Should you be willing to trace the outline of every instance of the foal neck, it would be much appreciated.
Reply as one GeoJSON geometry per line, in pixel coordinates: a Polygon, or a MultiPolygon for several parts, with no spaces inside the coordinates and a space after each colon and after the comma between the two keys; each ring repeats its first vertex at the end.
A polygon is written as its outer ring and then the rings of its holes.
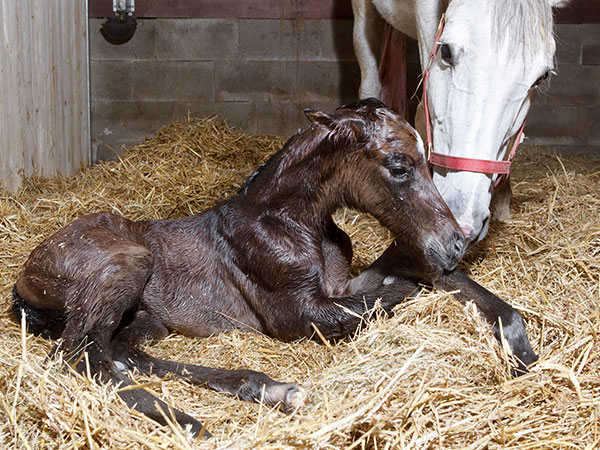
{"type": "Polygon", "coordinates": [[[344,204],[338,167],[344,164],[345,154],[340,145],[328,132],[312,124],[287,141],[283,148],[271,157],[247,182],[240,194],[245,197],[245,201],[260,208],[281,210],[285,214],[300,222],[312,224],[325,224],[333,212],[344,204]]]}

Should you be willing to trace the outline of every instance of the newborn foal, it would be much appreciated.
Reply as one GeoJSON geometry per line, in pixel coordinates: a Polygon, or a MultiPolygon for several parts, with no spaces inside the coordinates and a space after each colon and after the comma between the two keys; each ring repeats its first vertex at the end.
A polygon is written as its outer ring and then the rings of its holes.
{"type": "MultiPolygon", "coordinates": [[[[238,194],[199,215],[173,220],[132,221],[107,211],[79,218],[41,243],[31,254],[15,285],[13,311],[17,319],[25,311],[29,331],[60,340],[59,348],[74,362],[86,351],[91,373],[104,380],[133,384],[124,374],[126,368],[161,376],[172,373],[204,386],[249,400],[278,404],[286,411],[304,403],[304,391],[296,385],[274,381],[265,374],[249,370],[224,370],[159,360],[138,349],[140,344],[161,339],[173,331],[192,336],[205,336],[236,328],[255,331],[286,341],[312,336],[316,328],[327,339],[343,338],[357,329],[363,315],[379,298],[386,312],[416,290],[416,280],[447,280],[464,250],[464,241],[459,227],[431,181],[420,138],[406,122],[376,101],[368,100],[349,105],[331,114],[306,110],[310,125],[293,138],[249,179],[238,194]],[[349,237],[334,224],[331,214],[345,205],[371,214],[393,233],[397,242],[374,265],[354,280],[349,275],[352,251],[349,237]]],[[[167,406],[142,388],[118,391],[126,403],[163,424],[167,406]]],[[[513,318],[523,329],[516,342],[527,341],[519,314],[500,300],[503,306],[484,315],[493,323],[513,318]]],[[[179,425],[189,424],[194,434],[202,433],[202,425],[184,412],[173,411],[179,425]]],[[[478,293],[479,306],[486,304],[478,293]]],[[[77,369],[86,370],[81,361],[77,369]]]]}

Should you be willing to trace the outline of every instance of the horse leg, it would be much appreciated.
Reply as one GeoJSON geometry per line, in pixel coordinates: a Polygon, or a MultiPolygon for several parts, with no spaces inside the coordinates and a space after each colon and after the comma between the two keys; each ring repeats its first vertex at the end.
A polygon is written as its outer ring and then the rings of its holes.
{"type": "Polygon", "coordinates": [[[256,402],[263,401],[267,404],[280,407],[284,412],[290,412],[304,405],[306,394],[303,388],[293,384],[275,381],[263,373],[250,370],[234,370],[218,369],[164,360],[153,357],[142,351],[138,347],[142,342],[164,337],[167,331],[163,324],[144,311],[138,311],[133,322],[118,333],[111,344],[112,356],[121,370],[136,369],[143,374],[155,374],[162,377],[172,374],[176,375],[193,383],[219,392],[223,392],[237,397],[242,400],[256,402]]]}
{"type": "Polygon", "coordinates": [[[378,63],[380,55],[382,39],[383,21],[375,7],[370,0],[352,0],[352,5],[354,16],[353,39],[354,49],[359,65],[361,73],[361,82],[359,92],[360,99],[372,97],[380,98],[381,92],[381,84],[379,78],[378,63]]]}
{"type": "Polygon", "coordinates": [[[533,363],[538,359],[530,344],[522,318],[519,312],[507,303],[471,279],[460,270],[456,269],[442,277],[433,284],[437,287],[450,291],[459,291],[453,295],[463,302],[473,301],[485,319],[492,325],[494,334],[498,341],[502,346],[502,337],[506,340],[516,361],[516,367],[510,371],[514,377],[528,372],[527,366],[533,363]]]}
{"type": "Polygon", "coordinates": [[[493,194],[490,208],[492,217],[495,221],[504,222],[510,218],[510,202],[512,198],[512,191],[510,181],[510,175],[508,178],[493,194]]]}

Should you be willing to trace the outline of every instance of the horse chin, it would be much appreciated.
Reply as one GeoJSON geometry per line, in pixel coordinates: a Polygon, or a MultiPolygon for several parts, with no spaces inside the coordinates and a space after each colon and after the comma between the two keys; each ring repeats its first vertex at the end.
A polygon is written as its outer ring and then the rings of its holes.
{"type": "Polygon", "coordinates": [[[463,225],[459,219],[459,223],[468,244],[470,244],[482,241],[487,235],[489,227],[489,214],[481,220],[472,220],[471,223],[477,223],[476,228],[474,228],[470,225],[463,225]]]}

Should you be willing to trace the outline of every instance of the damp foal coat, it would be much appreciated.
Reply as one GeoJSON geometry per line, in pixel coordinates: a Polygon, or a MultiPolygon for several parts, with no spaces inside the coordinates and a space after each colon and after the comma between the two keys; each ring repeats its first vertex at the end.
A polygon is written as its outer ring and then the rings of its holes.
{"type": "MultiPolygon", "coordinates": [[[[431,181],[420,138],[407,123],[374,99],[346,106],[332,114],[306,111],[311,125],[299,133],[250,178],[238,194],[199,215],[173,220],[132,221],[106,211],[82,217],[45,240],[33,251],[15,285],[13,311],[18,319],[24,311],[30,331],[60,340],[54,351],[62,350],[81,372],[87,370],[80,354],[87,351],[90,372],[105,381],[133,384],[124,373],[128,368],[161,376],[171,372],[200,385],[253,401],[261,400],[288,410],[303,405],[305,393],[301,387],[273,380],[263,373],[247,370],[223,370],[159,360],[138,349],[140,344],[165,338],[170,331],[198,337],[236,328],[260,332],[282,340],[311,337],[316,330],[327,339],[340,339],[355,331],[365,314],[379,302],[386,312],[413,293],[421,281],[438,282],[452,289],[461,289],[464,299],[474,300],[497,333],[499,320],[521,368],[534,360],[519,313],[454,269],[466,246],[459,227],[431,181]],[[358,277],[352,279],[348,273],[353,254],[349,237],[332,222],[331,214],[345,205],[371,214],[392,232],[397,240],[380,259],[358,277]]],[[[127,404],[163,424],[168,406],[143,389],[119,390],[119,394],[127,404]]],[[[198,435],[204,432],[203,426],[188,414],[174,410],[176,421],[198,435]]]]}

